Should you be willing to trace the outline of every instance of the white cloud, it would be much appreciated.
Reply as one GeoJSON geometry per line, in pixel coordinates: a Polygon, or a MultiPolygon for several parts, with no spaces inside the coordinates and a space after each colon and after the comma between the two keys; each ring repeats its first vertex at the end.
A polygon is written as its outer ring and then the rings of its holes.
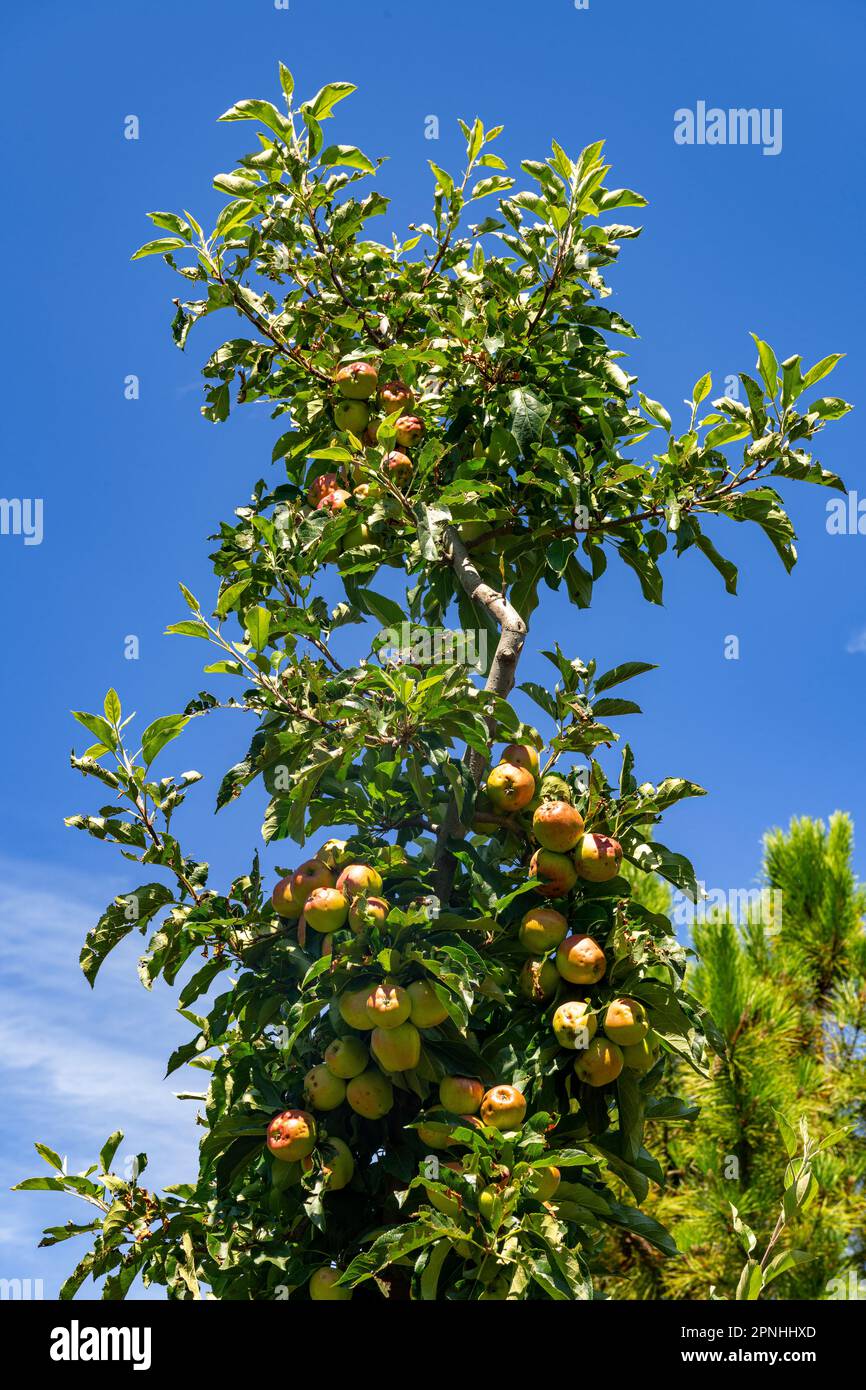
{"type": "Polygon", "coordinates": [[[865,628],[850,639],[846,647],[846,651],[850,654],[866,654],[866,628],[865,628]]]}

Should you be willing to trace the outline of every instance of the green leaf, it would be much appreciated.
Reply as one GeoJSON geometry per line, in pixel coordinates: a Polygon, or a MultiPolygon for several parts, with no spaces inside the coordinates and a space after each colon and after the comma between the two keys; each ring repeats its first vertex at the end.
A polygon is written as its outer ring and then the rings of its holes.
{"type": "Polygon", "coordinates": [[[290,121],[268,101],[251,99],[245,99],[236,103],[217,119],[224,122],[254,120],[260,121],[283,140],[291,138],[292,130],[290,121]]]}
{"type": "Polygon", "coordinates": [[[377,171],[372,161],[357,148],[349,145],[331,145],[320,154],[320,164],[327,167],[334,166],[341,166],[355,168],[371,174],[377,171]]]}
{"type": "Polygon", "coordinates": [[[709,395],[712,388],[712,374],[708,372],[699,379],[693,390],[692,399],[695,405],[700,404],[709,395]]]}
{"type": "Polygon", "coordinates": [[[116,750],[118,746],[118,741],[111,726],[106,719],[99,715],[78,711],[73,711],[73,717],[85,728],[98,739],[101,744],[107,749],[116,750]]]}
{"type": "Polygon", "coordinates": [[[52,1167],[58,1171],[63,1172],[63,1163],[60,1157],[56,1152],[45,1145],[37,1142],[34,1146],[42,1158],[52,1167]]]}
{"type": "Polygon", "coordinates": [[[660,403],[649,398],[639,391],[639,400],[644,411],[648,415],[666,430],[670,431],[672,422],[669,413],[660,403]]]}
{"type": "Polygon", "coordinates": [[[404,612],[394,600],[369,589],[357,589],[355,595],[356,601],[363,611],[376,618],[386,627],[395,627],[399,628],[406,619],[404,612]]]}
{"type": "Polygon", "coordinates": [[[145,730],[142,736],[142,753],[145,766],[150,766],[164,746],[179,735],[189,720],[189,716],[174,714],[161,717],[151,723],[145,730]]]}
{"type": "Polygon", "coordinates": [[[773,1257],[765,1267],[763,1275],[763,1281],[764,1287],[778,1276],[790,1270],[817,1258],[814,1254],[796,1249],[791,1249],[780,1253],[773,1257]]]}
{"type": "Polygon", "coordinates": [[[167,635],[185,635],[205,639],[210,639],[209,630],[204,622],[191,619],[171,624],[165,630],[167,635]]]}
{"type": "Polygon", "coordinates": [[[271,619],[269,611],[260,605],[248,610],[244,616],[244,623],[251,642],[257,652],[262,652],[267,644],[271,619]]]}
{"type": "Polygon", "coordinates": [[[356,91],[355,85],[345,82],[330,83],[320,90],[310,104],[305,104],[304,111],[309,107],[309,112],[316,121],[324,120],[331,115],[334,107],[341,101],[356,91]]]}
{"type": "Polygon", "coordinates": [[[289,69],[281,62],[279,64],[279,74],[281,86],[287,103],[290,103],[294,91],[295,85],[294,77],[289,69]]]}
{"type": "Polygon", "coordinates": [[[118,1148],[124,1137],[123,1131],[117,1130],[112,1133],[107,1140],[100,1151],[100,1157],[101,1171],[105,1173],[110,1172],[111,1164],[118,1148]]]}
{"type": "Polygon", "coordinates": [[[134,261],[155,254],[162,254],[182,248],[187,244],[183,238],[177,237],[167,237],[153,240],[143,245],[134,252],[130,260],[134,261]]]}
{"type": "Polygon", "coordinates": [[[601,692],[625,681],[655,669],[658,669],[656,664],[636,661],[623,663],[609,670],[596,678],[594,684],[596,692],[601,692]]]}
{"type": "Polygon", "coordinates": [[[770,398],[774,398],[778,388],[778,365],[775,355],[769,345],[764,342],[753,333],[752,337],[758,350],[760,372],[770,398]]]}
{"type": "Polygon", "coordinates": [[[736,1300],[756,1301],[760,1295],[763,1281],[761,1266],[757,1261],[750,1259],[743,1268],[735,1295],[736,1300]]]}
{"type": "Polygon", "coordinates": [[[104,711],[106,719],[115,727],[120,723],[122,715],[121,704],[116,691],[112,688],[107,692],[104,702],[104,711]]]}
{"type": "Polygon", "coordinates": [[[843,358],[845,354],[833,353],[822,359],[806,372],[803,378],[803,385],[804,389],[813,385],[834,370],[839,361],[843,358]]]}

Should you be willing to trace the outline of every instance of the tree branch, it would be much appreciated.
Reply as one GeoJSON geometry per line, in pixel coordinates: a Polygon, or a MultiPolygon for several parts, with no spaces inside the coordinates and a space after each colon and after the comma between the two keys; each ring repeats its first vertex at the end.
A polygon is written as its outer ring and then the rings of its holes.
{"type": "MultiPolygon", "coordinates": [[[[526,622],[504,596],[483,581],[456,529],[450,525],[446,530],[447,556],[464,591],[470,600],[483,606],[500,627],[500,634],[485,686],[487,692],[506,698],[514,686],[516,669],[527,632],[526,622]]],[[[442,905],[447,905],[451,894],[457,861],[448,847],[449,839],[463,839],[467,829],[457,808],[456,799],[452,798],[438,834],[436,858],[435,891],[442,905]]],[[[465,758],[471,778],[478,785],[487,762],[481,753],[468,748],[465,758]]],[[[492,739],[495,734],[495,721],[492,717],[488,721],[492,739]]]]}

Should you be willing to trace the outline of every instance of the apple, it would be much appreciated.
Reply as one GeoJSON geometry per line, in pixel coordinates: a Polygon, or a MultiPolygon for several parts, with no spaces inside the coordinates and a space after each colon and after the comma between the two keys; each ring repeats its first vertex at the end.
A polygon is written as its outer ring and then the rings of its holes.
{"type": "Polygon", "coordinates": [[[612,1001],[608,1006],[604,1016],[603,1029],[607,1037],[621,1046],[637,1045],[649,1032],[649,1022],[646,1009],[639,1001],[630,998],[620,997],[612,1001]]]}
{"type": "Polygon", "coordinates": [[[394,1029],[409,1019],[411,1008],[411,998],[403,987],[388,979],[369,989],[366,1001],[367,1016],[374,1028],[394,1029]]]}
{"type": "Polygon", "coordinates": [[[383,467],[396,487],[401,488],[407,484],[412,475],[413,465],[407,455],[397,449],[386,454],[383,460],[383,467]]]}
{"type": "Polygon", "coordinates": [[[462,1145],[466,1142],[453,1136],[452,1130],[459,1127],[476,1129],[481,1127],[481,1122],[477,1116],[473,1115],[460,1116],[459,1121],[448,1123],[438,1120],[426,1120],[419,1127],[417,1131],[420,1141],[432,1149],[445,1149],[456,1146],[462,1145]]]}
{"type": "Polygon", "coordinates": [[[556,958],[556,967],[562,977],[571,984],[593,985],[603,978],[606,970],[606,962],[603,950],[593,938],[584,934],[577,934],[566,937],[558,948],[556,958]]]}
{"type": "Polygon", "coordinates": [[[474,1115],[478,1110],[484,1095],[484,1088],[481,1082],[473,1078],[458,1076],[446,1076],[439,1082],[439,1098],[443,1108],[454,1114],[465,1115],[474,1115]]]}
{"type": "Polygon", "coordinates": [[[334,419],[336,427],[340,430],[350,432],[357,437],[361,436],[367,427],[369,420],[369,407],[361,400],[344,399],[337,402],[334,407],[334,419]]]}
{"type": "Polygon", "coordinates": [[[273,889],[271,901],[272,906],[279,916],[291,919],[296,919],[301,916],[302,906],[295,903],[292,893],[292,875],[280,879],[273,889]]]}
{"type": "Polygon", "coordinates": [[[340,487],[340,479],[336,473],[331,472],[320,475],[313,479],[308,488],[307,497],[311,506],[316,506],[327,494],[340,487]]]}
{"type": "Polygon", "coordinates": [[[362,1073],[349,1080],[346,1091],[346,1098],[353,1111],[365,1118],[373,1120],[381,1118],[393,1108],[393,1089],[391,1081],[376,1068],[369,1068],[362,1073]]]}
{"type": "Polygon", "coordinates": [[[552,1165],[534,1169],[527,1182],[527,1186],[531,1195],[537,1200],[543,1202],[549,1202],[560,1185],[561,1177],[560,1169],[552,1165]]]}
{"type": "Polygon", "coordinates": [[[340,393],[345,399],[360,401],[369,399],[376,391],[378,386],[378,374],[376,368],[368,362],[358,361],[340,366],[335,374],[335,382],[340,393]]]}
{"type": "Polygon", "coordinates": [[[334,875],[328,867],[316,858],[307,861],[296,870],[291,880],[291,893],[292,901],[298,911],[293,915],[300,916],[305,903],[313,891],[319,888],[334,888],[334,875]]]}
{"type": "Polygon", "coordinates": [[[499,763],[488,775],[486,783],[486,791],[494,810],[506,813],[523,809],[531,800],[535,791],[535,779],[527,769],[507,763],[499,763]]]}
{"type": "Polygon", "coordinates": [[[518,980],[518,987],[522,995],[533,1004],[541,1005],[553,998],[559,985],[560,977],[554,963],[547,959],[530,958],[523,965],[518,980]]]}
{"type": "Polygon", "coordinates": [[[366,1046],[360,1039],[350,1035],[336,1038],[325,1049],[324,1058],[325,1064],[335,1077],[347,1080],[359,1074],[369,1065],[369,1056],[366,1046]]]}
{"type": "Polygon", "coordinates": [[[640,1042],[635,1044],[622,1046],[623,1055],[625,1068],[640,1074],[645,1074],[651,1070],[658,1058],[659,1052],[658,1037],[651,1029],[640,1042]]]}
{"type": "Polygon", "coordinates": [[[487,1091],[481,1101],[480,1114],[484,1124],[500,1130],[513,1130],[518,1128],[522,1123],[526,1113],[527,1105],[525,1098],[517,1089],[509,1085],[499,1085],[487,1091]]]}
{"type": "MultiPolygon", "coordinates": [[[[425,1184],[426,1193],[431,1205],[443,1215],[453,1218],[458,1217],[462,1208],[462,1202],[460,1196],[454,1189],[448,1188],[444,1192],[430,1185],[425,1184]]],[[[462,1165],[454,1161],[443,1162],[441,1167],[456,1173],[462,1173],[462,1165]]],[[[439,1181],[445,1182],[440,1170],[439,1181]]]]}
{"type": "Polygon", "coordinates": [[[528,910],[523,916],[519,930],[519,940],[526,950],[536,956],[544,956],[559,945],[568,933],[568,924],[566,918],[556,909],[537,908],[528,910]]]}
{"type": "Polygon", "coordinates": [[[553,1031],[560,1046],[570,1050],[584,1050],[597,1032],[597,1020],[589,1005],[582,1001],[566,1001],[557,1008],[553,1016],[552,1023],[553,1031]]]}
{"type": "Polygon", "coordinates": [[[542,848],[560,853],[566,853],[575,848],[584,831],[584,821],[582,816],[569,802],[561,800],[543,800],[534,813],[532,827],[536,839],[542,848]]]}
{"type": "Polygon", "coordinates": [[[346,508],[347,504],[351,499],[352,494],[346,489],[338,488],[324,495],[316,506],[316,511],[327,511],[333,514],[338,513],[346,508]]]}
{"type": "Polygon", "coordinates": [[[435,992],[430,982],[422,979],[414,981],[408,985],[406,991],[410,1000],[410,1019],[417,1028],[433,1028],[444,1022],[448,1017],[448,1011],[435,992]]]}
{"type": "Polygon", "coordinates": [[[348,913],[348,923],[353,932],[359,934],[367,928],[371,926],[381,927],[385,922],[391,907],[385,899],[378,897],[366,897],[358,896],[350,903],[348,913]]]}
{"type": "Polygon", "coordinates": [[[609,836],[601,834],[585,834],[575,850],[573,858],[579,876],[587,881],[599,883],[607,882],[618,875],[622,859],[622,850],[618,841],[609,836]]]}
{"type": "Polygon", "coordinates": [[[316,1142],[317,1133],[315,1118],[308,1112],[301,1109],[288,1109],[272,1119],[267,1130],[267,1146],[273,1156],[283,1162],[290,1162],[302,1159],[312,1152],[316,1142]]]}
{"type": "Polygon", "coordinates": [[[601,1087],[616,1079],[622,1070],[624,1063],[623,1053],[617,1045],[603,1036],[598,1036],[592,1040],[586,1050],[578,1054],[574,1063],[574,1071],[580,1080],[593,1087],[601,1087]]]}
{"type": "Polygon", "coordinates": [[[348,1301],[354,1296],[351,1288],[340,1286],[335,1283],[343,1272],[331,1266],[322,1266],[315,1270],[309,1281],[308,1287],[311,1300],[316,1301],[348,1301]]]}
{"type": "Polygon", "coordinates": [[[387,414],[393,414],[398,408],[410,412],[415,402],[414,393],[410,387],[399,381],[392,381],[387,383],[380,389],[379,396],[380,403],[387,414]]]}
{"type": "Polygon", "coordinates": [[[334,888],[318,888],[310,895],[304,906],[304,916],[307,923],[313,930],[322,933],[329,933],[339,929],[346,923],[349,909],[348,901],[341,892],[334,888]]]}
{"type": "Polygon", "coordinates": [[[378,431],[380,420],[376,418],[370,420],[361,438],[362,443],[368,448],[375,447],[378,441],[378,431]]]}
{"type": "Polygon", "coordinates": [[[396,425],[396,442],[402,448],[410,447],[419,443],[424,433],[424,423],[418,416],[409,414],[398,418],[396,425]]]}
{"type": "Polygon", "coordinates": [[[304,1097],[314,1110],[327,1111],[335,1109],[345,1101],[346,1085],[344,1080],[334,1075],[324,1063],[315,1066],[308,1071],[304,1080],[304,1097]]]}
{"type": "Polygon", "coordinates": [[[363,892],[373,895],[380,894],[383,886],[382,878],[378,872],[369,866],[360,864],[350,864],[342,870],[336,882],[336,886],[350,902],[359,893],[363,892]]]}
{"type": "Polygon", "coordinates": [[[500,761],[522,768],[530,772],[537,783],[539,777],[540,763],[539,752],[534,746],[526,744],[517,744],[511,743],[504,748],[500,761]]]}
{"type": "MultiPolygon", "coordinates": [[[[353,1177],[355,1165],[352,1153],[344,1141],[336,1137],[327,1139],[320,1149],[323,1170],[329,1191],[337,1191],[347,1186],[353,1177]]],[[[311,1172],[314,1166],[312,1157],[302,1160],[302,1167],[305,1172],[311,1172]]]]}
{"type": "Polygon", "coordinates": [[[375,1022],[370,1020],[366,1008],[366,1002],[370,993],[370,985],[366,985],[357,990],[347,991],[340,995],[338,1002],[339,1012],[343,1020],[348,1026],[359,1030],[370,1031],[376,1026],[375,1022]]]}
{"type": "Polygon", "coordinates": [[[573,862],[567,855],[546,849],[538,849],[532,857],[529,868],[531,876],[540,878],[541,882],[535,890],[543,897],[563,897],[573,889],[577,880],[577,873],[573,862]]]}
{"type": "Polygon", "coordinates": [[[371,1034],[371,1052],[381,1067],[388,1072],[400,1072],[412,1070],[419,1064],[421,1048],[421,1037],[419,1031],[410,1020],[391,1028],[376,1027],[371,1034]]]}

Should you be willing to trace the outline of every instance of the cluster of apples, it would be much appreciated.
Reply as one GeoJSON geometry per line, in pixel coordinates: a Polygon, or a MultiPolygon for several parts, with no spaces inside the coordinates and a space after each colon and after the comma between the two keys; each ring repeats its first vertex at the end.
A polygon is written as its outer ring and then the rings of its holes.
{"type": "Polygon", "coordinates": [[[542,897],[563,898],[575,887],[579,879],[597,883],[608,882],[618,874],[622,859],[622,850],[618,841],[607,834],[587,833],[583,817],[571,802],[569,785],[559,776],[552,775],[539,780],[539,751],[532,746],[512,744],[505,748],[499,764],[489,772],[485,789],[490,803],[497,812],[531,814],[531,833],[538,846],[530,862],[530,873],[542,881],[536,890],[542,897]]]}
{"type": "Polygon", "coordinates": [[[302,920],[316,932],[329,934],[347,925],[357,934],[368,925],[385,923],[391,905],[380,895],[383,885],[382,877],[375,868],[365,864],[349,863],[341,868],[345,853],[345,841],[331,840],[292,874],[281,879],[274,888],[271,899],[273,908],[280,916],[289,920],[302,920]]]}
{"type": "MultiPolygon", "coordinates": [[[[355,361],[340,367],[334,375],[338,398],[333,407],[334,422],[339,430],[348,431],[370,447],[377,443],[380,418],[371,416],[372,397],[376,396],[384,417],[394,417],[396,447],[384,456],[382,467],[398,487],[405,487],[412,474],[412,459],[403,451],[419,444],[424,432],[424,420],[411,412],[415,402],[414,391],[401,381],[390,381],[379,388],[377,368],[369,362],[355,361]]],[[[321,510],[340,511],[348,504],[351,494],[341,483],[337,474],[331,473],[315,478],[308,496],[311,505],[321,510]]],[[[362,483],[353,491],[356,497],[366,497],[370,485],[362,483]]]]}
{"type": "MultiPolygon", "coordinates": [[[[603,1011],[602,1032],[597,1037],[599,1014],[586,999],[567,1000],[559,1005],[552,1016],[552,1028],[560,1047],[579,1052],[573,1066],[578,1079],[598,1088],[616,1079],[625,1066],[643,1074],[651,1068],[657,1057],[657,1039],[651,1030],[645,1006],[637,1000],[623,997],[612,1000],[603,1011]]],[[[522,969],[519,982],[523,995],[535,1003],[547,1003],[558,991],[563,980],[570,985],[589,987],[599,984],[606,972],[606,959],[603,949],[592,936],[581,933],[569,934],[567,918],[553,908],[530,909],[522,918],[518,938],[529,956],[522,969]]]]}

